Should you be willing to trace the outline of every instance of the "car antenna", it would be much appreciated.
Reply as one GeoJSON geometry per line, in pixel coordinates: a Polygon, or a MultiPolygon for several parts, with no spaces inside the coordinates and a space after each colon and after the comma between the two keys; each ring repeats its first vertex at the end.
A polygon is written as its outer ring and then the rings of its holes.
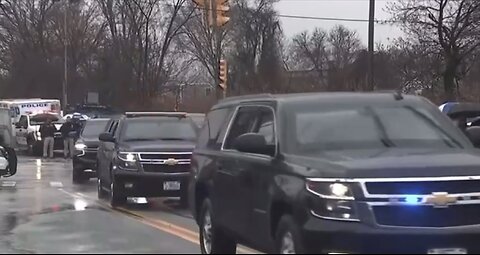
{"type": "Polygon", "coordinates": [[[395,100],[399,101],[404,99],[404,98],[402,94],[401,90],[397,90],[394,92],[394,96],[395,100]]]}

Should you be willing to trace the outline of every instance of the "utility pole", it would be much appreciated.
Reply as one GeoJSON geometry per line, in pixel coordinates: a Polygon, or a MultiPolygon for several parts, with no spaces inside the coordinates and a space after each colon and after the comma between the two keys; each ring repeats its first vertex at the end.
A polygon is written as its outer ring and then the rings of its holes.
{"type": "Polygon", "coordinates": [[[68,89],[67,91],[68,85],[68,30],[67,32],[68,26],[67,24],[68,20],[68,13],[69,1],[71,0],[64,0],[65,13],[64,14],[64,79],[62,88],[63,90],[63,101],[64,109],[65,111],[68,104],[68,89]]]}
{"type": "Polygon", "coordinates": [[[373,90],[375,89],[374,68],[374,40],[375,18],[375,0],[370,0],[369,9],[369,18],[368,39],[368,75],[367,73],[368,78],[367,80],[368,84],[367,85],[369,90],[373,90]]]}
{"type": "Polygon", "coordinates": [[[215,72],[216,76],[215,74],[216,94],[218,99],[222,99],[223,93],[221,89],[218,85],[220,84],[220,78],[218,74],[220,73],[221,45],[221,31],[218,24],[217,23],[217,18],[218,14],[217,9],[217,0],[211,0],[210,3],[210,9],[212,16],[213,21],[211,22],[213,33],[215,45],[215,72]]]}

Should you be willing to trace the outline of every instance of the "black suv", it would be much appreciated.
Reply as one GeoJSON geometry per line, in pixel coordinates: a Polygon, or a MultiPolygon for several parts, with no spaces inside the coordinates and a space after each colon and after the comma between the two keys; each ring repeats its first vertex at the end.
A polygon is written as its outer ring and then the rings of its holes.
{"type": "Polygon", "coordinates": [[[73,173],[72,175],[74,183],[82,183],[87,181],[91,178],[96,176],[96,168],[97,154],[100,141],[98,139],[100,134],[104,132],[111,119],[90,119],[92,120],[87,120],[83,128],[75,145],[75,149],[72,162],[73,162],[73,173]]]}
{"type": "Polygon", "coordinates": [[[322,93],[324,94],[264,95],[228,99],[214,106],[208,115],[192,158],[192,181],[190,187],[190,201],[193,214],[200,228],[200,244],[203,253],[234,253],[238,242],[265,252],[288,253],[411,253],[480,253],[480,156],[466,136],[433,105],[424,98],[391,93],[322,93]]]}
{"type": "Polygon", "coordinates": [[[124,204],[127,197],[180,197],[183,205],[188,204],[188,184],[191,156],[197,136],[197,130],[191,118],[187,118],[187,113],[169,112],[161,113],[129,113],[112,124],[107,132],[100,135],[100,145],[97,157],[98,163],[98,194],[100,198],[106,197],[105,191],[109,191],[111,205],[116,206],[124,204]]]}

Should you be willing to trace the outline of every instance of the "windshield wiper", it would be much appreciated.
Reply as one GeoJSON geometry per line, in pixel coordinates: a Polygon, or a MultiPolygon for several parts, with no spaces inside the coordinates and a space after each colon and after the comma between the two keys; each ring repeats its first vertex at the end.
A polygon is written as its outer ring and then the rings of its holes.
{"type": "Polygon", "coordinates": [[[172,141],[184,141],[189,139],[183,138],[159,138],[159,140],[172,141]]]}
{"type": "Polygon", "coordinates": [[[156,139],[140,138],[133,138],[132,139],[128,139],[124,140],[127,142],[142,141],[149,141],[156,140],[156,139]]]}

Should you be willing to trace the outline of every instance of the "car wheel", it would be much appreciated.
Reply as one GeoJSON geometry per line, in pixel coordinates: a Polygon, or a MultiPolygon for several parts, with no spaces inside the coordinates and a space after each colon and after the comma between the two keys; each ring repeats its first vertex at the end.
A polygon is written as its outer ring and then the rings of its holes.
{"type": "Polygon", "coordinates": [[[97,180],[97,195],[99,199],[103,199],[106,198],[106,193],[104,189],[102,180],[99,177],[97,180]]]}
{"type": "Polygon", "coordinates": [[[281,254],[302,254],[307,253],[302,242],[300,231],[298,226],[290,215],[286,215],[281,218],[278,228],[275,239],[276,253],[281,254]]]}
{"type": "Polygon", "coordinates": [[[79,167],[74,165],[73,170],[72,179],[73,183],[78,184],[82,184],[88,181],[90,179],[83,173],[83,169],[79,167]]]}
{"type": "Polygon", "coordinates": [[[29,147],[32,155],[40,157],[43,156],[43,143],[41,142],[36,142],[31,145],[31,149],[29,145],[29,147]]]}
{"type": "Polygon", "coordinates": [[[203,204],[201,213],[200,224],[200,238],[201,254],[235,254],[237,245],[236,241],[232,239],[222,232],[220,228],[214,224],[214,221],[212,215],[212,208],[210,200],[206,199],[203,204]]]}
{"type": "Polygon", "coordinates": [[[180,207],[184,209],[189,207],[189,202],[188,191],[186,190],[184,191],[182,191],[182,193],[180,197],[180,207]]]}
{"type": "Polygon", "coordinates": [[[127,200],[127,198],[124,194],[124,191],[120,183],[116,180],[115,181],[115,177],[112,177],[112,179],[110,187],[110,204],[113,208],[114,207],[120,206],[125,204],[127,200]]]}

